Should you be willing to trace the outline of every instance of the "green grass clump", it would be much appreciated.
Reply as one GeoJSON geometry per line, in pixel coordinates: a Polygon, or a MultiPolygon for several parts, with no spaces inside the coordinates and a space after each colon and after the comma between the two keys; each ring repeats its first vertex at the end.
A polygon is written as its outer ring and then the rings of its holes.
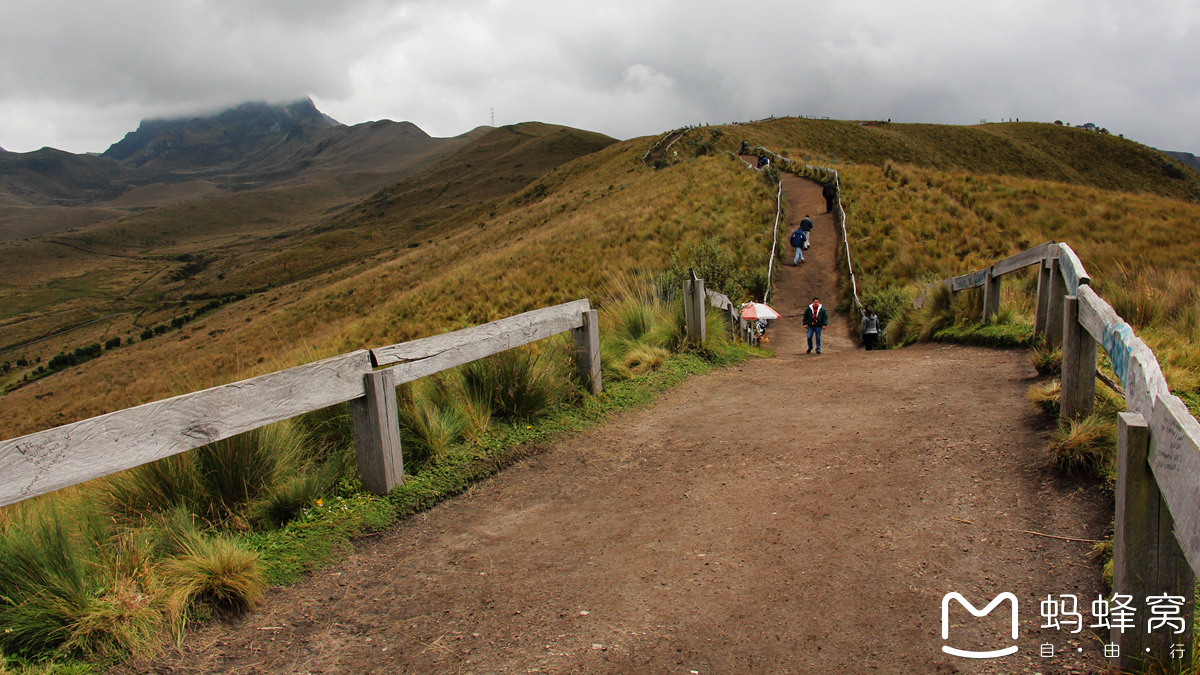
{"type": "Polygon", "coordinates": [[[183,507],[148,519],[136,528],[125,528],[98,511],[80,506],[70,510],[54,507],[47,499],[5,510],[0,535],[0,640],[0,653],[28,659],[55,656],[61,658],[116,659],[131,655],[149,655],[159,648],[168,633],[181,631],[188,616],[250,609],[261,599],[264,588],[252,551],[235,541],[202,528],[183,507]]]}
{"type": "Polygon", "coordinates": [[[237,529],[281,524],[338,480],[348,466],[347,445],[338,454],[311,438],[301,422],[286,420],[117,474],[109,480],[104,496],[107,507],[115,516],[131,521],[182,506],[212,526],[237,529]]]}

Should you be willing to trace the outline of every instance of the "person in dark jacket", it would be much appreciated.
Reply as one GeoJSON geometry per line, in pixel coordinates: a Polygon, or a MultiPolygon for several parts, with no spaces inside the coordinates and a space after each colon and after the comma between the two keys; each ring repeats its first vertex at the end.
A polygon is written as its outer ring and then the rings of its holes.
{"type": "Polygon", "coordinates": [[[837,197],[837,187],[832,181],[824,185],[822,193],[826,201],[826,212],[831,214],[834,201],[837,197]]]}
{"type": "Polygon", "coordinates": [[[749,144],[747,140],[743,140],[739,149],[738,154],[743,155],[748,154],[749,150],[749,144]]]}
{"type": "Polygon", "coordinates": [[[805,235],[805,240],[802,247],[806,250],[811,247],[811,231],[813,228],[813,223],[807,213],[799,224],[799,229],[803,231],[805,235]]]}
{"type": "Polygon", "coordinates": [[[769,166],[769,160],[764,153],[760,153],[758,156],[757,168],[760,169],[769,166]]]}
{"type": "Polygon", "coordinates": [[[798,227],[792,234],[789,239],[789,243],[795,248],[795,254],[793,262],[794,267],[800,263],[805,261],[802,250],[806,246],[807,238],[807,233],[798,227]]]}
{"type": "Polygon", "coordinates": [[[816,341],[816,353],[821,355],[821,337],[822,329],[828,325],[828,316],[826,310],[821,304],[818,297],[814,297],[811,305],[806,307],[803,322],[807,329],[807,339],[808,349],[807,353],[811,354],[813,350],[815,335],[816,341]]]}
{"type": "Polygon", "coordinates": [[[863,313],[863,317],[861,327],[862,338],[866,350],[869,351],[876,348],[877,340],[879,333],[879,318],[871,307],[865,307],[863,313]]]}

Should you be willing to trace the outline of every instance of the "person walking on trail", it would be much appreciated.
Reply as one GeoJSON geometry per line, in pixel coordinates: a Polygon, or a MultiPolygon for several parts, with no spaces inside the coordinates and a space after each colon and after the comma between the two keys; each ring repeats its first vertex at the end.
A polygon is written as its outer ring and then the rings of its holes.
{"type": "Polygon", "coordinates": [[[833,181],[825,184],[823,188],[822,193],[826,201],[826,213],[831,213],[834,201],[837,196],[837,188],[833,181]]]}
{"type": "Polygon", "coordinates": [[[863,313],[863,317],[861,327],[862,339],[866,350],[869,351],[876,348],[877,339],[879,335],[879,318],[871,307],[865,307],[863,313]]]}
{"type": "Polygon", "coordinates": [[[799,262],[805,262],[802,250],[806,246],[807,240],[807,234],[802,229],[798,228],[790,235],[790,243],[795,249],[795,254],[793,262],[793,266],[798,266],[799,262]]]}
{"type": "Polygon", "coordinates": [[[816,353],[821,355],[821,337],[822,329],[828,325],[828,316],[826,310],[820,303],[819,298],[814,297],[811,305],[806,307],[803,322],[807,329],[807,341],[808,349],[806,353],[812,354],[815,339],[816,353]]]}
{"type": "Polygon", "coordinates": [[[803,231],[805,236],[805,240],[803,244],[803,249],[809,249],[811,244],[811,231],[813,227],[813,223],[807,213],[799,224],[799,229],[803,231]]]}
{"type": "Polygon", "coordinates": [[[749,150],[749,144],[747,140],[743,140],[739,149],[738,154],[743,155],[748,154],[749,150]]]}
{"type": "Polygon", "coordinates": [[[768,166],[770,162],[766,155],[761,152],[758,156],[757,168],[760,169],[764,168],[768,166]]]}

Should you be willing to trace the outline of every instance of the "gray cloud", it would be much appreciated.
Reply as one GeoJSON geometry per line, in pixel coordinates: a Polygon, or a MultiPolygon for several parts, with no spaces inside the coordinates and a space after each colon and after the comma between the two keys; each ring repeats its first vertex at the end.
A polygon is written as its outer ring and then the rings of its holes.
{"type": "Polygon", "coordinates": [[[791,114],[968,124],[983,118],[1092,121],[1159,148],[1200,151],[1200,132],[1190,123],[1200,111],[1200,76],[1192,66],[1200,55],[1200,4],[1193,0],[1142,3],[1014,0],[1003,3],[841,1],[837,2],[758,0],[749,3],[691,2],[456,0],[112,0],[103,4],[78,0],[14,0],[0,7],[0,146],[24,151],[48,144],[75,151],[103,149],[144,117],[207,111],[246,100],[286,100],[311,95],[325,112],[347,123],[383,118],[411,120],[435,135],[454,135],[486,122],[493,106],[500,124],[534,119],[583,127],[621,137],[650,134],[685,123],[718,122],[791,114]]]}

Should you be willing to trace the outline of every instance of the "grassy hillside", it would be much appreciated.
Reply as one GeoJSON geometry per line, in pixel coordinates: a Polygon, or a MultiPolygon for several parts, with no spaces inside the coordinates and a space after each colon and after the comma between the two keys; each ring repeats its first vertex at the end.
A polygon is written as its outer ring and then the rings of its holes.
{"type": "MultiPolygon", "coordinates": [[[[191,284],[234,292],[232,283],[253,280],[258,265],[291,271],[345,263],[260,292],[206,314],[176,331],[123,348],[0,397],[0,436],[11,436],[244,376],[286,363],[414,338],[579,297],[604,298],[620,271],[665,269],[673,255],[709,237],[719,237],[738,264],[765,266],[773,207],[769,187],[727,157],[706,157],[656,173],[640,163],[644,141],[620,143],[562,165],[515,193],[447,209],[445,195],[470,194],[471,184],[501,193],[510,175],[528,176],[573,153],[607,143],[603,138],[557,127],[523,125],[485,138],[436,178],[407,180],[367,202],[353,217],[343,216],[297,235],[307,239],[285,251],[265,251],[251,264],[223,260],[186,281],[165,283],[158,297],[181,297],[191,284]],[[439,215],[428,200],[410,196],[437,193],[446,215],[422,227],[410,221],[439,215]],[[513,175],[502,170],[506,163],[521,164],[513,175]]],[[[155,321],[188,310],[172,299],[154,304],[155,321]]],[[[50,340],[20,352],[47,359],[58,351],[50,340]]],[[[92,341],[86,328],[71,338],[78,344],[92,341]]],[[[67,262],[84,255],[59,245],[67,262]]],[[[80,293],[78,289],[43,288],[43,292],[80,293]]],[[[105,283],[97,271],[94,283],[105,283]]]]}
{"type": "MultiPolygon", "coordinates": [[[[143,331],[192,312],[197,303],[254,293],[322,274],[352,275],[345,267],[377,254],[393,255],[406,247],[427,244],[437,224],[465,210],[518,191],[551,168],[613,142],[605,137],[545,124],[489,131],[442,164],[406,178],[370,204],[342,214],[350,197],[338,181],[332,180],[197,199],[67,233],[19,241],[0,242],[0,257],[22,261],[22,265],[0,268],[0,361],[43,363],[61,351],[116,338],[136,340],[143,331]]],[[[29,369],[0,372],[0,387],[21,380],[29,369]]]]}
{"type": "MultiPolygon", "coordinates": [[[[740,126],[734,133],[787,155],[833,166],[840,170],[851,245],[862,297],[899,323],[890,334],[894,340],[911,339],[930,330],[914,313],[903,309],[930,281],[976,270],[1004,257],[1049,240],[1069,242],[1093,276],[1093,285],[1154,349],[1174,390],[1188,396],[1200,396],[1200,347],[1193,338],[1200,327],[1200,293],[1194,290],[1200,277],[1200,208],[1197,198],[1200,176],[1158,151],[1121,138],[1050,124],[1020,123],[957,127],[895,124],[867,125],[830,121],[785,119],[740,126]]],[[[1005,279],[1005,304],[1016,312],[1012,319],[1030,321],[1035,278],[1026,272],[1005,279]]]]}
{"type": "Polygon", "coordinates": [[[1149,147],[1122,138],[1053,124],[1019,122],[965,126],[918,124],[861,124],[840,121],[789,118],[738,126],[734,132],[756,144],[789,150],[792,157],[829,164],[869,164],[881,167],[886,162],[952,171],[1031,178],[1125,192],[1146,192],[1191,201],[1200,201],[1200,173],[1189,171],[1179,161],[1149,147]]]}

